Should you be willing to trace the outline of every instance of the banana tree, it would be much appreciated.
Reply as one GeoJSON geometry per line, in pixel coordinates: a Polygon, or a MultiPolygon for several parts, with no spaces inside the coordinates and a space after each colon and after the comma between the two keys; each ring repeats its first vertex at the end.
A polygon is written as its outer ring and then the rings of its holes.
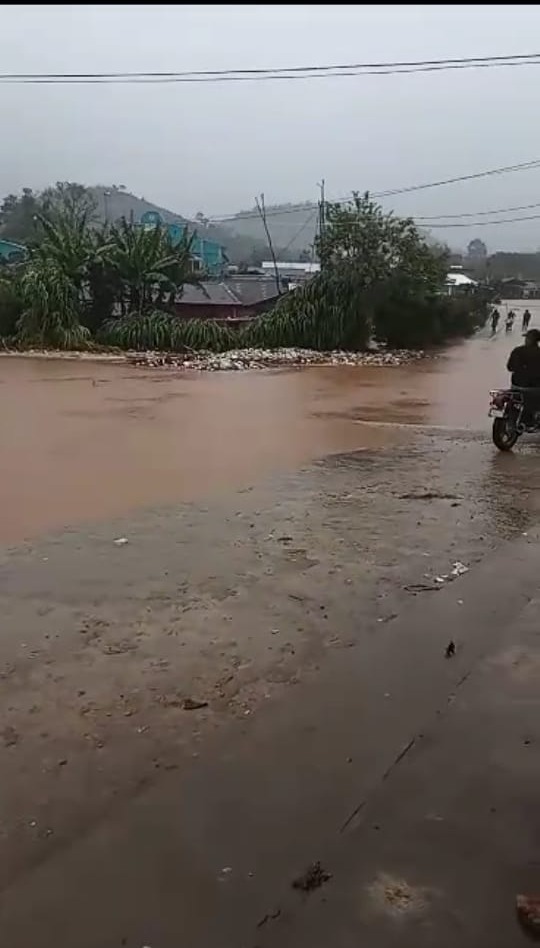
{"type": "Polygon", "coordinates": [[[139,314],[162,305],[167,297],[169,305],[183,283],[195,281],[190,253],[193,237],[185,236],[178,245],[173,245],[167,233],[161,225],[149,228],[137,227],[123,220],[111,228],[110,236],[113,246],[110,258],[123,286],[123,311],[139,314]]]}

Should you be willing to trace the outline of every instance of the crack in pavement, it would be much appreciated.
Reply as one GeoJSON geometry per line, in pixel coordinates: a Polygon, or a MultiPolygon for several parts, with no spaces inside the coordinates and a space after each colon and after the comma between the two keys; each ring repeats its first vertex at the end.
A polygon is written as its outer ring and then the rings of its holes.
{"type": "MultiPolygon", "coordinates": [[[[371,797],[376,793],[379,788],[390,776],[394,770],[424,736],[422,731],[411,738],[399,752],[381,776],[377,784],[352,811],[340,827],[339,834],[344,833],[366,805],[371,797]]],[[[438,727],[446,716],[457,695],[458,691],[470,677],[479,664],[485,657],[489,650],[485,650],[475,661],[456,683],[455,690],[448,694],[445,709],[435,709],[435,719],[438,727]]]]}

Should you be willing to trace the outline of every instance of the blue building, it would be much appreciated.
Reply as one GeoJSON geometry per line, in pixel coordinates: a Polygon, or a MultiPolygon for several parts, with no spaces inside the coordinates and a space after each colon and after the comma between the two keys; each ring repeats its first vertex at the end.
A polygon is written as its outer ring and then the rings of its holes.
{"type": "Polygon", "coordinates": [[[0,239],[0,265],[3,264],[18,263],[25,259],[27,255],[27,248],[24,246],[9,240],[0,239]]]}
{"type": "MultiPolygon", "coordinates": [[[[212,275],[220,276],[229,261],[223,246],[217,242],[203,237],[196,236],[193,240],[191,250],[196,268],[203,270],[212,275]]],[[[144,227],[154,227],[160,225],[166,229],[173,244],[176,245],[180,243],[187,229],[191,230],[188,224],[181,222],[166,224],[159,213],[154,211],[147,211],[141,216],[140,225],[144,227]]]]}

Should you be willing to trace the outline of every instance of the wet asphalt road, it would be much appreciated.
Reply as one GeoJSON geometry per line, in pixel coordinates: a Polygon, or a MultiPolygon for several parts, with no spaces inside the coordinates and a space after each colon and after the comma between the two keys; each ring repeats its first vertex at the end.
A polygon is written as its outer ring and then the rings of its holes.
{"type": "Polygon", "coordinates": [[[9,945],[143,946],[296,946],[351,946],[363,941],[375,946],[519,946],[523,937],[512,912],[516,892],[535,890],[538,878],[538,702],[540,667],[538,640],[538,530],[529,528],[527,537],[509,541],[439,593],[413,597],[396,618],[377,627],[363,624],[360,646],[331,647],[323,663],[241,722],[230,721],[200,742],[195,756],[177,747],[174,771],[154,775],[144,787],[111,803],[98,819],[67,841],[47,837],[42,852],[5,887],[0,900],[1,925],[9,945]],[[303,896],[291,884],[316,860],[332,877],[321,889],[303,896]],[[450,637],[457,643],[456,657],[448,661],[444,654],[450,637]]]}
{"type": "Polygon", "coordinates": [[[483,337],[454,350],[410,384],[428,397],[387,393],[385,427],[374,429],[378,393],[368,385],[338,398],[328,377],[318,380],[318,417],[308,419],[304,400],[296,431],[305,433],[301,451],[315,457],[317,437],[345,439],[344,451],[303,465],[287,447],[274,472],[196,502],[155,506],[111,521],[109,509],[88,508],[85,524],[4,549],[0,564],[3,633],[0,641],[2,790],[0,794],[0,925],[9,948],[130,946],[216,948],[286,945],[414,945],[516,946],[521,938],[512,915],[514,889],[537,885],[536,816],[538,659],[534,618],[537,590],[538,450],[533,438],[511,457],[496,454],[475,395],[509,346],[508,340],[483,337]],[[334,877],[318,892],[303,897],[291,888],[292,879],[318,858],[334,877]],[[457,364],[482,366],[457,393],[468,415],[447,407],[457,364]],[[365,442],[352,451],[349,439],[360,429],[365,442]],[[450,638],[457,644],[455,659],[443,658],[450,638]],[[464,576],[450,577],[457,561],[468,569],[464,576]],[[186,697],[206,705],[185,711],[186,697]]]}

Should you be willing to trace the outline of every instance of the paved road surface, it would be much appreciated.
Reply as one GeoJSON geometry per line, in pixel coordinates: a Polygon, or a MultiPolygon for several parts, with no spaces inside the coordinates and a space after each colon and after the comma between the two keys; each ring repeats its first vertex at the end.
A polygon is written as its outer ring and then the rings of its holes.
{"type": "Polygon", "coordinates": [[[320,675],[301,684],[241,728],[234,727],[209,744],[205,755],[163,778],[126,804],[124,800],[89,834],[55,853],[4,891],[1,902],[2,938],[13,948],[76,945],[82,948],[121,945],[171,948],[184,943],[200,948],[287,946],[441,946],[510,948],[523,942],[513,914],[514,894],[540,885],[538,778],[540,652],[538,642],[538,533],[508,543],[459,581],[460,605],[451,584],[429,600],[417,600],[397,619],[370,636],[362,653],[335,652],[320,675]],[[321,890],[303,896],[291,888],[292,881],[317,859],[333,877],[321,890]],[[447,661],[443,654],[451,636],[459,644],[456,657],[447,661]]]}

